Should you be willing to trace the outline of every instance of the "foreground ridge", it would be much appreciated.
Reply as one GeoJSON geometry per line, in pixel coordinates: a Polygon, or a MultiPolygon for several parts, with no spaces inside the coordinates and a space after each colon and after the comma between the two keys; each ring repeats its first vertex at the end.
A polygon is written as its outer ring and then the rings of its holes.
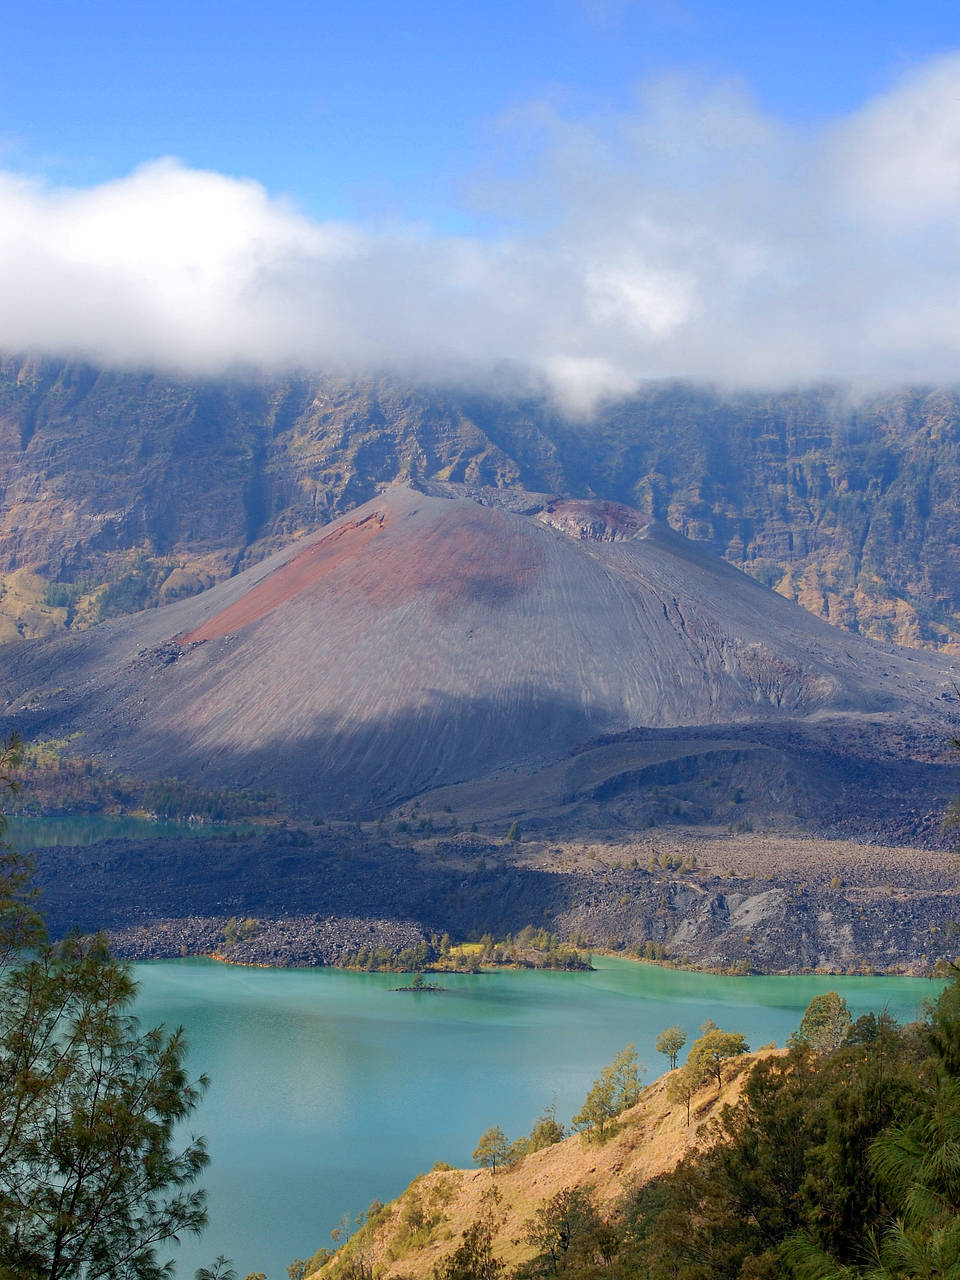
{"type": "Polygon", "coordinates": [[[612,1135],[601,1143],[577,1133],[492,1174],[489,1169],[436,1169],[415,1179],[401,1196],[373,1213],[361,1229],[322,1267],[306,1274],[331,1280],[348,1275],[373,1274],[382,1280],[426,1280],[453,1255],[471,1225],[481,1219],[492,1224],[491,1251],[510,1270],[532,1259],[538,1250],[524,1239],[526,1223],[559,1193],[577,1190],[591,1193],[602,1217],[610,1216],[623,1192],[673,1170],[685,1154],[707,1146],[713,1123],[724,1106],[736,1104],[755,1063],[784,1054],[783,1050],[765,1049],[728,1060],[719,1093],[714,1081],[700,1086],[691,1100],[689,1125],[684,1104],[668,1100],[669,1082],[678,1072],[670,1071],[642,1090],[638,1104],[619,1115],[612,1135]]]}

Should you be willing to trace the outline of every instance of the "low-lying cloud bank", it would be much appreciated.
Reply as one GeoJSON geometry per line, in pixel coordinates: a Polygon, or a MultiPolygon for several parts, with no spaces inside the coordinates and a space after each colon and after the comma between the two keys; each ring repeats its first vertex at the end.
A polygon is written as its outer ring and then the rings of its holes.
{"type": "Polygon", "coordinates": [[[212,374],[237,366],[366,369],[382,365],[423,376],[466,376],[506,362],[535,371],[575,403],[627,391],[642,377],[689,376],[754,386],[839,377],[873,381],[957,381],[960,359],[960,54],[927,64],[847,118],[805,135],[760,114],[735,87],[701,90],[679,79],[648,86],[630,114],[572,122],[545,107],[532,108],[508,125],[508,144],[534,158],[524,180],[486,180],[484,198],[508,230],[488,238],[441,235],[420,227],[377,228],[309,220],[252,182],[185,168],[173,159],[151,162],[128,177],[88,190],[52,190],[13,173],[0,175],[0,349],[81,355],[112,365],[149,365],[212,374]]]}

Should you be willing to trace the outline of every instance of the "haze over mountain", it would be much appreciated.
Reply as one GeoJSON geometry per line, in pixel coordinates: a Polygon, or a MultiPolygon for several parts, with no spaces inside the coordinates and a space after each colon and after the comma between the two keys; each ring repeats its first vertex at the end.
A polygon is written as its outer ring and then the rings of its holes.
{"type": "MultiPolygon", "coordinates": [[[[949,816],[959,819],[960,601],[960,49],[950,5],[771,5],[760,0],[538,0],[514,6],[367,3],[132,6],[109,0],[90,6],[15,6],[0,51],[0,743],[25,780],[18,832],[53,940],[93,930],[127,960],[201,955],[240,964],[423,969],[486,962],[569,968],[587,947],[720,972],[932,973],[955,958],[960,896],[949,816]]],[[[922,1162],[899,1179],[874,1166],[906,1133],[874,1107],[879,1056],[887,1104],[920,1133],[951,1070],[952,993],[925,1033],[862,1023],[836,1059],[791,1058],[778,1108],[759,1074],[739,1146],[620,1201],[623,1180],[667,1170],[705,1113],[655,1087],[633,1132],[543,1155],[507,1187],[522,1203],[508,1222],[494,1182],[434,1170],[393,1210],[371,1204],[365,1239],[332,1260],[328,1276],[441,1269],[462,1228],[532,1236],[527,1210],[561,1210],[567,1219],[526,1273],[719,1267],[773,1277],[779,1269],[851,1265],[917,1240],[942,1262],[942,1214],[892,1216],[924,1190],[922,1162]],[[578,1262],[572,1222],[598,1172],[604,1212],[578,1262]],[[725,1197],[733,1182],[757,1183],[757,1135],[784,1194],[725,1197]],[[663,1148],[641,1167],[624,1156],[652,1125],[663,1148]]],[[[110,1205],[106,1245],[150,1271],[150,1252],[123,1239],[139,1229],[166,1245],[183,1179],[159,1151],[154,1223],[110,1205]]],[[[316,1203],[315,1166],[340,1157],[258,1109],[257,1124],[316,1203]]],[[[34,1197],[21,1197],[26,1232],[0,1230],[0,1271],[17,1273],[25,1238],[42,1265],[34,1197]]],[[[318,1049],[363,1083],[363,1044],[330,1024],[318,1049]]],[[[54,981],[87,981],[102,942],[56,951],[54,981]]],[[[311,1036],[272,1037],[302,1076],[317,1056],[311,1036]]],[[[235,1200],[252,1164],[210,1144],[235,1200]]],[[[28,1029],[46,987],[13,967],[28,1029]]],[[[193,1106],[175,1043],[168,1115],[193,1106]]],[[[270,1066],[234,1036],[238,1086],[270,1066]]],[[[212,1272],[264,1275],[227,1241],[212,1272]]],[[[472,1072],[468,1040],[451,1036],[450,1071],[472,1072]]],[[[96,1052],[76,1084],[99,1098],[96,1052]]],[[[348,1118],[350,1152],[378,1135],[348,1118]]],[[[567,1066],[534,1045],[546,1077],[567,1066]]],[[[195,998],[189,966],[176,999],[195,998]]],[[[19,1057],[18,1005],[7,1038],[19,1057]]],[[[151,1059],[153,1032],[130,1052],[151,1059]]]]}
{"type": "Polygon", "coordinates": [[[82,750],[144,776],[178,775],[200,785],[267,786],[311,812],[379,811],[427,789],[488,778],[507,769],[540,769],[603,735],[631,729],[785,722],[834,713],[918,723],[951,682],[951,667],[931,656],[889,652],[829,626],[642,513],[613,504],[443,486],[428,492],[398,484],[343,518],[197,597],[36,645],[7,647],[3,657],[7,722],[29,736],[82,734],[82,750]]]}

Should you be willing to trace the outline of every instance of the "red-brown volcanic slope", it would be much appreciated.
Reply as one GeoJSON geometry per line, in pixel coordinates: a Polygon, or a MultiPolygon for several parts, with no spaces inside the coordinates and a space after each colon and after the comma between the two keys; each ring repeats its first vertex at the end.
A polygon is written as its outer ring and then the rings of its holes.
{"type": "Polygon", "coordinates": [[[187,644],[219,638],[245,628],[312,588],[328,594],[343,590],[355,596],[359,590],[370,604],[390,607],[432,591],[438,608],[453,608],[467,599],[497,604],[530,587],[542,567],[542,557],[533,546],[521,552],[515,541],[506,538],[506,520],[501,512],[475,510],[462,513],[459,520],[424,530],[416,541],[405,537],[375,545],[390,517],[380,509],[361,519],[344,523],[285,563],[239,599],[193,630],[176,637],[178,643],[187,644]],[[369,572],[371,559],[377,571],[372,579],[369,572]]]}
{"type": "Polygon", "coordinates": [[[385,516],[378,510],[358,521],[350,521],[341,525],[330,534],[305,549],[267,577],[240,599],[193,630],[176,638],[179,643],[187,644],[216,639],[246,627],[322,580],[339,566],[360,554],[369,542],[382,528],[385,516]]]}

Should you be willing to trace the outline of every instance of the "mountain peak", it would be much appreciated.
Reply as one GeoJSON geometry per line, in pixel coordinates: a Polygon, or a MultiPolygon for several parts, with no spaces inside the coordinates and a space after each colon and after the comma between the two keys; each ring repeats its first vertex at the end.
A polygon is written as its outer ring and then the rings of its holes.
{"type": "Polygon", "coordinates": [[[395,484],[355,511],[198,596],[11,654],[7,685],[14,707],[32,707],[13,719],[28,732],[83,733],[85,749],[119,754],[138,775],[177,773],[205,785],[257,784],[279,791],[318,811],[380,808],[427,789],[556,761],[587,742],[636,727],[712,726],[803,718],[824,711],[865,714],[924,704],[948,677],[944,664],[931,657],[893,654],[832,628],[685,539],[623,505],[515,492],[504,502],[451,485],[439,492],[395,484]]]}

